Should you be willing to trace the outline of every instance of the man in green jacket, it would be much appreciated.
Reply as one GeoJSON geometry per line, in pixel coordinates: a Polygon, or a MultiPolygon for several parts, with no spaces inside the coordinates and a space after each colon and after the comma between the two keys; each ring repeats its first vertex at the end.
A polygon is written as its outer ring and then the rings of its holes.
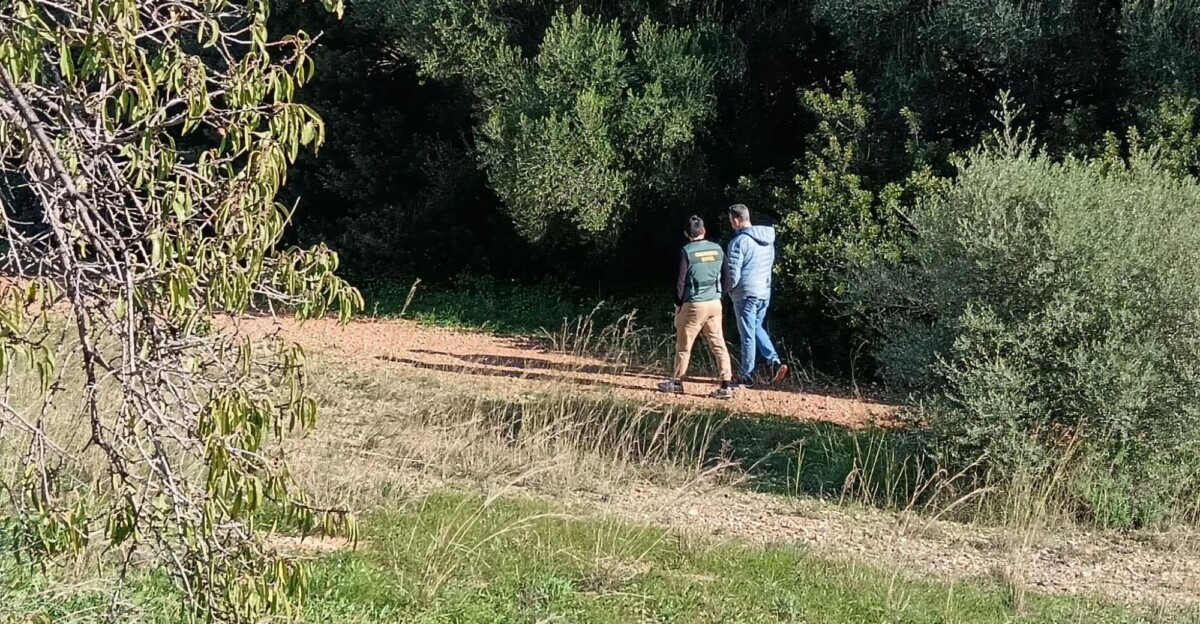
{"type": "Polygon", "coordinates": [[[704,223],[698,216],[691,216],[684,233],[689,241],[681,251],[678,281],[676,287],[676,353],[672,378],[658,385],[660,392],[684,393],[682,380],[687,374],[693,344],[699,334],[703,334],[715,357],[719,368],[720,386],[711,396],[720,399],[732,398],[732,367],[723,334],[722,305],[722,275],[724,263],[724,253],[720,245],[705,240],[706,233],[704,223]]]}

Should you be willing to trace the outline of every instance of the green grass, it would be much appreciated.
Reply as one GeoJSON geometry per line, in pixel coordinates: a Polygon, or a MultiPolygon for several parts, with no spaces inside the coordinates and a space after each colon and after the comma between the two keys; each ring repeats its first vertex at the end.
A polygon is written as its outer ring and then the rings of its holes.
{"type": "MultiPolygon", "coordinates": [[[[813,496],[828,499],[852,495],[856,501],[888,508],[905,508],[929,480],[930,463],[915,444],[910,433],[902,430],[875,428],[852,430],[831,423],[809,422],[767,415],[755,416],[727,415],[722,419],[723,425],[713,437],[728,447],[728,452],[747,472],[749,479],[745,485],[752,490],[772,494],[813,496]]],[[[721,449],[713,448],[708,453],[714,456],[721,449]]],[[[718,419],[720,414],[711,414],[709,418],[718,419]]]]}
{"type": "MultiPolygon", "coordinates": [[[[1013,588],[992,584],[950,584],[917,579],[903,572],[828,561],[797,548],[782,546],[763,548],[742,544],[716,544],[649,527],[621,521],[563,516],[544,503],[505,499],[485,507],[478,497],[444,494],[367,518],[363,543],[357,551],[327,555],[318,560],[306,613],[308,621],[354,624],[381,622],[459,623],[548,622],[626,623],[631,622],[810,622],[814,623],[1055,622],[1122,623],[1196,621],[1193,613],[1154,615],[1089,599],[1028,594],[1015,605],[1013,588]]],[[[20,621],[34,613],[50,618],[39,621],[95,621],[107,590],[103,583],[53,589],[21,567],[0,561],[0,621],[20,621]]],[[[179,608],[169,597],[169,584],[152,576],[135,586],[132,595],[143,611],[142,622],[179,622],[179,608]]]]}
{"type": "MultiPolygon", "coordinates": [[[[419,284],[404,316],[428,325],[487,331],[508,335],[540,335],[543,329],[553,331],[561,327],[564,322],[588,315],[604,302],[596,321],[602,326],[615,321],[622,315],[635,309],[642,310],[641,320],[665,331],[671,331],[671,300],[667,289],[660,294],[620,294],[604,297],[549,283],[531,285],[500,281],[490,278],[462,277],[449,284],[419,284]]],[[[410,282],[369,284],[362,287],[367,313],[387,317],[398,316],[403,310],[412,288],[410,282]]]]}

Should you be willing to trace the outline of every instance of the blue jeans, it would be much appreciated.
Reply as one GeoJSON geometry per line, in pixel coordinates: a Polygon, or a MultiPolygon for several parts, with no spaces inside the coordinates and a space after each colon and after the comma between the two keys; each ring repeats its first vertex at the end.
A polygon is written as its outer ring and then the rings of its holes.
{"type": "Polygon", "coordinates": [[[741,360],[738,373],[740,378],[749,378],[754,371],[756,356],[760,355],[769,363],[778,363],[780,360],[770,337],[763,326],[770,299],[747,298],[734,302],[734,309],[738,332],[740,336],[741,360]]]}

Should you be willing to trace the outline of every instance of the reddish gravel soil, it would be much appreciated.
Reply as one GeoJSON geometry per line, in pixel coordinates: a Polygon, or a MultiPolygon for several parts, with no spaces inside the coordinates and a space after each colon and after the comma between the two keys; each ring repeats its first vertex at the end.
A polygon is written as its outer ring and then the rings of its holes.
{"type": "Polygon", "coordinates": [[[359,320],[344,326],[329,318],[298,324],[290,320],[261,317],[240,321],[241,329],[257,335],[275,330],[306,347],[336,352],[353,360],[415,368],[464,377],[498,378],[522,385],[570,384],[587,388],[612,390],[635,401],[667,403],[699,408],[721,408],[740,415],[766,414],[836,424],[852,428],[889,424],[895,409],[885,404],[822,392],[805,391],[787,382],[777,387],[738,391],[733,399],[721,401],[707,397],[717,387],[713,379],[686,379],[684,395],[665,394],[655,390],[662,372],[617,365],[598,359],[554,352],[535,340],[420,326],[416,322],[397,320],[359,320]]]}

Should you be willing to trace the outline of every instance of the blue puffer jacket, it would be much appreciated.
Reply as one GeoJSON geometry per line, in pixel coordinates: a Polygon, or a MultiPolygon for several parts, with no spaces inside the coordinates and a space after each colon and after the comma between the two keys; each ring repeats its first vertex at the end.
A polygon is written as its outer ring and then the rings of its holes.
{"type": "Polygon", "coordinates": [[[728,291],[735,302],[748,298],[769,299],[771,294],[772,272],[775,256],[775,231],[773,227],[765,226],[752,226],[738,231],[730,241],[727,254],[728,268],[728,291]]]}

